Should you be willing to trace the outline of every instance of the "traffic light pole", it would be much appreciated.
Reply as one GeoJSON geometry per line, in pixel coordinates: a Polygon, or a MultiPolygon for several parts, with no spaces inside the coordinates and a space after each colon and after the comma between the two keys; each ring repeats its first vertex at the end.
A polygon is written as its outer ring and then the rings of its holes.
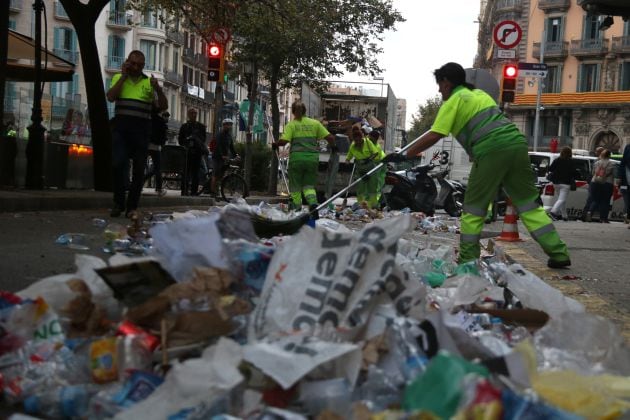
{"type": "MultiPolygon", "coordinates": [[[[539,133],[540,117],[541,97],[543,86],[543,78],[538,78],[537,89],[537,96],[535,114],[534,130],[533,149],[534,152],[537,152],[538,147],[539,133]]],[[[540,53],[540,63],[544,63],[544,55],[546,39],[546,32],[547,31],[543,30],[540,53]]]]}

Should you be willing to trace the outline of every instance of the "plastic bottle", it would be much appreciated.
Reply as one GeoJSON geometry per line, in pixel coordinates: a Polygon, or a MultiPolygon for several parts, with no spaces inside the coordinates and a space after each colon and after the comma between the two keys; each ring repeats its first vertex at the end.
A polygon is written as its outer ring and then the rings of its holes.
{"type": "Polygon", "coordinates": [[[89,400],[93,390],[86,385],[74,385],[54,389],[37,395],[32,395],[24,400],[24,409],[29,414],[42,415],[51,418],[62,418],[66,417],[73,418],[82,417],[87,414],[89,400]]]}
{"type": "Polygon", "coordinates": [[[428,360],[419,347],[416,340],[412,336],[406,324],[406,319],[402,318],[397,318],[392,321],[391,327],[394,339],[396,352],[399,356],[399,367],[407,382],[411,382],[425,370],[428,360]]]}

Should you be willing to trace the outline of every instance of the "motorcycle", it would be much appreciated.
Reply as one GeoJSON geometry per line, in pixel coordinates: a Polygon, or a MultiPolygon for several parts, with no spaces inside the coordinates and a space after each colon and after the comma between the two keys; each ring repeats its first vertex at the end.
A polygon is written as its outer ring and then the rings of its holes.
{"type": "Polygon", "coordinates": [[[430,172],[438,166],[433,162],[439,159],[439,165],[448,165],[448,152],[444,151],[435,153],[428,164],[420,165],[410,169],[402,171],[388,170],[382,192],[382,204],[392,210],[407,208],[415,212],[422,212],[432,217],[436,209],[444,209],[451,217],[459,217],[462,211],[465,188],[461,183],[448,179],[449,168],[434,173],[430,172]],[[440,188],[438,192],[436,181],[440,188]]]}

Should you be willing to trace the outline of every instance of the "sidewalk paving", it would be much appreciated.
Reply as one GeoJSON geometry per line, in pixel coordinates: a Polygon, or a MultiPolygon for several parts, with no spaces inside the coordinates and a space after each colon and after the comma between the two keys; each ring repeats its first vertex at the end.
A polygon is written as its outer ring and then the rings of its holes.
{"type": "MultiPolygon", "coordinates": [[[[24,189],[6,189],[0,191],[0,212],[52,211],[59,210],[74,210],[103,208],[108,210],[112,205],[112,193],[91,190],[61,189],[30,190],[24,189]]],[[[217,204],[215,199],[207,195],[195,196],[182,196],[180,191],[168,190],[164,196],[159,196],[152,188],[145,188],[140,199],[140,208],[190,206],[209,206],[217,204]]],[[[288,197],[282,196],[253,195],[245,199],[250,204],[257,204],[262,201],[272,204],[288,201],[288,197]]]]}

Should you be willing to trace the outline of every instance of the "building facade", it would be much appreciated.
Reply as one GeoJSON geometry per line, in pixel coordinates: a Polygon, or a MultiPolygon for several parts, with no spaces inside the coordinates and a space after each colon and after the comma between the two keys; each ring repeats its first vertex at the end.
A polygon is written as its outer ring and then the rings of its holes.
{"type": "Polygon", "coordinates": [[[481,3],[478,65],[490,69],[499,81],[504,64],[517,62],[538,63],[544,62],[548,68],[547,76],[543,79],[519,77],[515,102],[505,107],[505,111],[526,135],[532,148],[534,144],[534,132],[538,94],[540,89],[539,126],[536,150],[548,150],[551,138],[557,138],[560,144],[591,151],[602,145],[614,153],[622,150],[630,141],[630,25],[619,17],[613,17],[613,25],[608,27],[607,16],[588,15],[575,0],[487,0],[481,3]],[[495,25],[504,20],[515,20],[522,28],[522,41],[513,49],[515,58],[502,58],[506,53],[498,48],[492,40],[491,32],[495,25]]]}

